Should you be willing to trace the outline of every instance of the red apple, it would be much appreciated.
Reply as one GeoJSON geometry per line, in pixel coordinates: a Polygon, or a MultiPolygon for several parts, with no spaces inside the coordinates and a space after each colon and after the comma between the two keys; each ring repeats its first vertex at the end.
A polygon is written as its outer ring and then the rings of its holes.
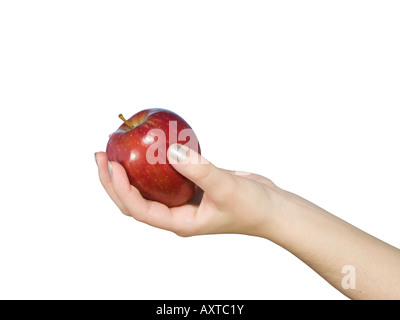
{"type": "Polygon", "coordinates": [[[192,198],[196,188],[195,184],[176,171],[169,163],[167,157],[167,151],[170,144],[175,143],[183,144],[200,153],[200,147],[196,136],[188,123],[175,113],[162,109],[147,109],[137,113],[127,120],[122,115],[118,115],[124,122],[110,138],[108,142],[106,151],[109,161],[119,162],[125,169],[131,185],[137,188],[144,198],[160,202],[170,207],[182,205],[192,198]]]}

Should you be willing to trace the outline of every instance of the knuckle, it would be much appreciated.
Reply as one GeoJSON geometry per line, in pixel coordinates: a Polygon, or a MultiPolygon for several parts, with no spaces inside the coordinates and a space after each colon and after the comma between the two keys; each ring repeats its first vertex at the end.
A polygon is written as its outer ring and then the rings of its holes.
{"type": "Polygon", "coordinates": [[[199,234],[197,226],[192,224],[193,225],[184,224],[174,228],[173,232],[177,235],[185,238],[193,236],[197,234],[199,234]]]}
{"type": "Polygon", "coordinates": [[[209,176],[211,172],[211,166],[207,164],[200,164],[195,166],[196,170],[194,170],[193,175],[193,179],[196,181],[201,181],[206,180],[209,176]]]}
{"type": "Polygon", "coordinates": [[[137,214],[133,215],[131,214],[129,214],[127,215],[132,217],[137,221],[142,223],[146,223],[146,219],[145,219],[144,215],[137,214]]]}
{"type": "Polygon", "coordinates": [[[126,216],[131,216],[129,213],[126,209],[120,209],[121,212],[126,216]]]}
{"type": "Polygon", "coordinates": [[[177,236],[185,238],[192,236],[192,234],[184,230],[177,230],[174,232],[177,236]]]}

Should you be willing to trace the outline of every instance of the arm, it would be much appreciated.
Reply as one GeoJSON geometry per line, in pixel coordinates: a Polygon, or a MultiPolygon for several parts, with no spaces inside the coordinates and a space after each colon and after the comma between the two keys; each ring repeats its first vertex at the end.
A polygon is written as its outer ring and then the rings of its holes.
{"type": "Polygon", "coordinates": [[[216,233],[237,233],[263,237],[272,241],[289,251],[312,268],[338,290],[353,299],[400,299],[400,250],[377,239],[351,225],[304,199],[279,188],[267,178],[257,175],[219,169],[193,151],[183,147],[177,148],[171,146],[168,153],[169,160],[176,170],[197,184],[204,192],[198,194],[195,201],[179,207],[169,208],[160,203],[144,199],[136,189],[130,185],[123,167],[115,162],[111,162],[109,172],[106,153],[99,153],[95,155],[99,170],[100,181],[111,198],[123,213],[145,223],[174,232],[181,236],[187,236],[216,233]]]}
{"type": "Polygon", "coordinates": [[[337,289],[350,298],[355,299],[400,299],[400,250],[368,234],[302,198],[283,190],[283,197],[285,197],[286,208],[282,215],[280,234],[272,240],[298,257],[337,289]]]}

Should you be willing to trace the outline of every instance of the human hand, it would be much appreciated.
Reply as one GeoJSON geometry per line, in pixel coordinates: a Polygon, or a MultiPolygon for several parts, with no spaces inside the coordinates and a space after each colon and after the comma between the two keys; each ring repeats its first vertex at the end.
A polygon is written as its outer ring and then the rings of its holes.
{"type": "Polygon", "coordinates": [[[136,188],[130,185],[127,175],[123,167],[117,162],[108,162],[106,153],[100,152],[95,154],[100,180],[107,193],[123,213],[149,225],[171,231],[181,236],[187,236],[218,233],[235,233],[266,237],[274,231],[274,223],[281,200],[279,188],[267,178],[253,174],[226,170],[218,168],[194,151],[186,147],[174,144],[168,149],[168,158],[171,164],[176,170],[199,186],[193,199],[182,206],[170,208],[161,203],[144,199],[136,188]]]}
{"type": "Polygon", "coordinates": [[[219,169],[191,149],[181,146],[172,145],[168,151],[168,159],[174,168],[201,188],[191,201],[181,206],[170,208],[161,203],[144,199],[136,188],[131,186],[124,168],[118,162],[111,162],[112,172],[111,176],[107,167],[108,161],[106,153],[100,152],[95,154],[100,180],[106,191],[123,213],[147,224],[171,231],[181,236],[188,236],[217,233],[236,233],[263,237],[274,242],[292,253],[318,273],[337,289],[349,297],[357,299],[399,299],[400,273],[400,250],[358,229],[305,199],[279,188],[267,178],[257,175],[219,169]],[[349,289],[343,285],[343,266],[349,266],[357,271],[357,287],[349,289]]]}

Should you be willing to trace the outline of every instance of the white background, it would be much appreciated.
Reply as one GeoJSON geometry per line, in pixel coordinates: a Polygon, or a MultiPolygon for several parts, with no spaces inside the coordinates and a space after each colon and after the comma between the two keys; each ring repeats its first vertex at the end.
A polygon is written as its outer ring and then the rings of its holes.
{"type": "Polygon", "coordinates": [[[237,235],[219,235],[181,238],[172,233],[147,226],[122,215],[99,184],[93,153],[105,149],[108,137],[120,124],[118,113],[130,116],[144,108],[159,107],[173,110],[189,122],[199,138],[204,155],[218,166],[230,169],[256,172],[268,177],[281,187],[303,196],[345,220],[395,246],[400,246],[399,162],[400,50],[400,5],[396,1],[4,1],[0,2],[0,104],[1,108],[0,299],[347,299],[312,270],[285,250],[264,239],[237,235]]]}

